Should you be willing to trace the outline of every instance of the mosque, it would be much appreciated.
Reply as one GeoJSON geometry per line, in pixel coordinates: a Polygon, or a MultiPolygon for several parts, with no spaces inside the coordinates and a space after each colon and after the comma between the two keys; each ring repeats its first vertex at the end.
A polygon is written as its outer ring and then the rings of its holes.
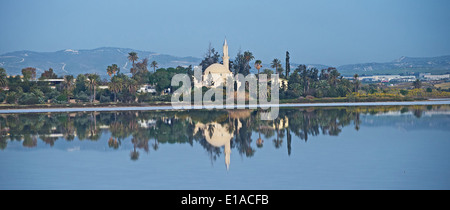
{"type": "MultiPolygon", "coordinates": [[[[224,84],[225,84],[228,77],[233,77],[233,73],[230,70],[230,58],[228,52],[228,47],[227,40],[225,39],[223,47],[223,54],[222,61],[223,59],[223,64],[217,63],[210,65],[204,72],[202,77],[202,81],[199,81],[195,82],[195,86],[200,88],[203,86],[210,88],[215,88],[219,87],[224,84]]],[[[278,78],[278,83],[281,89],[282,86],[283,88],[283,82],[286,89],[288,85],[288,81],[286,79],[278,78]]],[[[260,81],[264,82],[267,80],[262,80],[260,81]]],[[[238,83],[239,87],[240,83],[238,83]]]]}
{"type": "Polygon", "coordinates": [[[199,86],[203,86],[216,88],[220,86],[225,83],[227,78],[229,77],[233,77],[233,74],[229,69],[230,62],[229,61],[230,58],[228,52],[228,47],[227,40],[225,39],[223,47],[223,64],[217,63],[211,65],[204,71],[203,78],[203,83],[195,83],[199,86]]]}

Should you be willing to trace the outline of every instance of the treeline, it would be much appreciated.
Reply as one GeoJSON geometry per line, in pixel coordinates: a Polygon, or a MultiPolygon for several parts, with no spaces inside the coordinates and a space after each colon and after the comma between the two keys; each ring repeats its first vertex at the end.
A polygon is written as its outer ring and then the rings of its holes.
{"type": "MultiPolygon", "coordinates": [[[[290,56],[289,52],[286,52],[286,61],[284,69],[280,59],[274,58],[270,64],[270,68],[263,68],[264,65],[261,60],[256,60],[252,52],[248,51],[243,52],[239,51],[234,60],[230,61],[230,69],[235,75],[238,74],[249,75],[251,68],[250,63],[254,60],[254,66],[258,73],[269,74],[279,74],[279,77],[288,81],[287,85],[281,81],[282,87],[280,90],[280,99],[290,99],[309,96],[320,98],[325,97],[345,97],[353,92],[357,92],[361,84],[357,79],[359,75],[355,75],[356,79],[352,82],[343,78],[336,68],[322,69],[319,73],[319,70],[315,68],[308,68],[304,65],[299,65],[291,74],[290,56]]],[[[207,51],[204,58],[201,63],[204,71],[210,64],[219,63],[220,54],[215,49],[210,46],[207,51]]]]}
{"type": "MultiPolygon", "coordinates": [[[[429,86],[425,88],[420,80],[414,81],[409,87],[397,88],[379,84],[362,84],[359,80],[359,75],[355,74],[351,80],[344,78],[337,69],[332,67],[320,70],[313,67],[309,68],[305,65],[299,65],[291,73],[290,52],[286,52],[284,69],[281,60],[277,58],[273,59],[269,65],[270,68],[264,68],[265,64],[260,60],[255,60],[253,53],[247,50],[243,52],[239,50],[234,60],[230,60],[230,70],[235,74],[242,74],[246,76],[251,73],[251,65],[252,61],[258,74],[278,74],[281,79],[280,98],[291,101],[294,99],[298,102],[307,101],[316,98],[320,99],[325,98],[330,98],[336,101],[340,100],[351,101],[376,101],[380,100],[395,101],[410,100],[428,98],[450,97],[450,89],[446,90],[429,86]]],[[[204,71],[209,65],[220,62],[220,56],[218,52],[210,46],[201,62],[204,71]]]]}
{"type": "Polygon", "coordinates": [[[173,75],[181,73],[188,73],[192,74],[192,67],[159,68],[156,61],[149,63],[148,59],[139,60],[137,53],[130,52],[128,58],[132,63],[132,67],[129,72],[122,72],[116,63],[106,68],[106,72],[110,78],[102,80],[98,74],[80,74],[75,77],[73,75],[57,76],[53,69],[46,70],[38,78],[36,68],[29,67],[22,70],[22,75],[8,76],[5,69],[0,68],[0,103],[26,105],[45,104],[49,103],[53,104],[82,103],[127,103],[161,101],[170,101],[170,97],[166,94],[171,94],[171,80],[173,75]],[[151,93],[146,92],[138,93],[138,90],[145,84],[149,84],[155,91],[151,93]],[[152,68],[150,71],[148,65],[152,68]]]}
{"type": "MultiPolygon", "coordinates": [[[[147,58],[140,60],[137,53],[131,51],[128,55],[128,60],[133,64],[129,72],[123,72],[116,63],[109,66],[104,70],[109,77],[102,80],[98,74],[80,74],[75,77],[71,75],[59,76],[51,69],[45,71],[38,77],[37,73],[35,68],[30,67],[22,69],[22,75],[8,76],[5,69],[0,68],[0,103],[25,105],[44,104],[95,103],[131,103],[154,102],[169,102],[171,93],[179,87],[171,87],[172,77],[176,74],[188,74],[192,80],[193,70],[192,66],[171,68],[159,68],[157,61],[150,62],[147,58]],[[151,87],[152,91],[140,91],[144,84],[151,87]]],[[[230,70],[235,74],[249,75],[253,64],[258,74],[278,74],[281,79],[280,99],[297,100],[320,98],[344,98],[349,101],[368,100],[375,100],[380,96],[394,100],[400,100],[429,97],[450,97],[450,93],[430,87],[426,87],[426,92],[420,91],[423,85],[420,81],[414,82],[409,88],[397,89],[375,84],[362,85],[355,73],[353,80],[345,79],[336,68],[330,68],[319,70],[315,68],[308,68],[304,65],[300,65],[291,73],[290,54],[286,52],[285,69],[279,59],[273,59],[268,68],[264,68],[265,64],[260,60],[256,60],[252,52],[248,51],[243,52],[239,51],[234,59],[230,61],[230,70]],[[411,92],[407,89],[418,89],[411,92]]],[[[212,64],[220,62],[220,54],[210,47],[200,64],[204,70],[212,64]]],[[[206,86],[203,91],[207,90],[206,86]]]]}
{"type": "Polygon", "coordinates": [[[342,77],[338,71],[334,68],[322,69],[319,75],[319,70],[315,68],[308,69],[305,65],[300,65],[295,70],[289,77],[287,90],[283,92],[284,98],[297,98],[301,96],[305,97],[307,96],[311,96],[320,98],[325,97],[345,97],[349,94],[353,92],[358,91],[360,84],[358,80],[354,80],[354,82],[350,82],[350,81],[342,77]]]}

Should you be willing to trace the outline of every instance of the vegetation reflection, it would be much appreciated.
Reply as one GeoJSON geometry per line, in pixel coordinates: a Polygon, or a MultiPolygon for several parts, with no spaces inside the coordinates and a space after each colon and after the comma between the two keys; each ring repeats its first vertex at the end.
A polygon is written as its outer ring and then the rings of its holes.
{"type": "Polygon", "coordinates": [[[338,136],[342,131],[344,127],[351,126],[356,130],[360,130],[360,115],[384,113],[393,111],[399,114],[410,113],[419,119],[425,111],[431,111],[443,109],[447,110],[449,106],[407,106],[403,107],[393,106],[391,107],[361,107],[339,108],[325,108],[317,109],[311,108],[281,109],[279,117],[272,121],[260,121],[260,110],[220,110],[215,111],[193,110],[188,111],[102,112],[57,113],[49,114],[6,114],[0,115],[0,150],[7,149],[8,142],[19,141],[26,148],[37,147],[39,139],[44,143],[52,147],[60,140],[71,141],[97,141],[104,139],[107,148],[114,150],[122,148],[125,142],[132,146],[130,153],[130,160],[138,160],[141,152],[149,153],[151,149],[156,152],[161,145],[172,144],[198,144],[202,146],[213,161],[223,156],[227,168],[229,167],[231,151],[237,151],[239,155],[252,158],[260,147],[272,146],[277,149],[285,148],[288,155],[291,155],[293,136],[300,140],[307,141],[313,136],[323,135],[338,136]]]}

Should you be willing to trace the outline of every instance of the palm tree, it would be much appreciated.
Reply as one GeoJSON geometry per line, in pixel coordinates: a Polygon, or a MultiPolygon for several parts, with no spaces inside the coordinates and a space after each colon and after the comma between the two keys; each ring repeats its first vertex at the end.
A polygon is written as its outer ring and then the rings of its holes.
{"type": "Polygon", "coordinates": [[[134,73],[133,72],[135,67],[135,63],[138,59],[138,56],[136,52],[130,52],[128,58],[128,60],[132,62],[132,69],[131,67],[130,72],[134,73]]]}
{"type": "Polygon", "coordinates": [[[127,80],[126,87],[127,85],[128,91],[132,94],[134,94],[137,90],[138,86],[139,86],[137,81],[134,79],[129,79],[131,80],[127,80]]]}
{"type": "Polygon", "coordinates": [[[73,91],[74,85],[74,76],[72,75],[65,75],[64,78],[64,88],[66,92],[68,103],[70,102],[70,99],[73,94],[72,89],[73,91]]]}
{"type": "Polygon", "coordinates": [[[245,61],[247,65],[248,67],[248,65],[250,62],[250,61],[254,59],[254,58],[253,54],[249,51],[245,51],[243,56],[244,56],[245,61]]]}
{"type": "Polygon", "coordinates": [[[340,76],[339,72],[335,69],[334,68],[332,69],[329,68],[329,77],[331,85],[335,88],[336,88],[338,81],[339,76],[340,76]]]}
{"type": "Polygon", "coordinates": [[[154,68],[154,73],[156,70],[157,67],[158,69],[158,63],[156,61],[152,61],[151,66],[150,64],[151,68],[154,68]]]}
{"type": "Polygon", "coordinates": [[[134,97],[139,86],[139,83],[134,79],[129,79],[125,81],[124,82],[124,88],[125,88],[129,91],[130,95],[131,93],[134,97]]]}
{"type": "Polygon", "coordinates": [[[258,71],[258,76],[260,72],[260,70],[262,67],[261,63],[262,65],[262,61],[260,60],[256,60],[254,65],[255,67],[258,71]]]}
{"type": "Polygon", "coordinates": [[[247,63],[254,59],[254,58],[253,54],[249,51],[245,51],[244,53],[244,57],[247,62],[247,63]]]}
{"type": "Polygon", "coordinates": [[[110,77],[112,77],[112,75],[114,75],[120,71],[120,68],[116,65],[118,64],[113,64],[112,66],[108,66],[107,68],[107,72],[110,77]]]}
{"type": "Polygon", "coordinates": [[[128,57],[128,61],[129,59],[133,64],[133,68],[135,63],[138,59],[138,56],[136,52],[130,52],[128,57]]]}
{"type": "Polygon", "coordinates": [[[271,64],[271,68],[275,68],[276,71],[274,72],[277,72],[279,75],[278,68],[279,70],[282,66],[281,67],[281,62],[280,60],[275,58],[272,62],[271,64]]]}
{"type": "Polygon", "coordinates": [[[108,66],[107,69],[107,73],[111,78],[114,73],[113,72],[112,66],[108,66]]]}
{"type": "Polygon", "coordinates": [[[92,93],[93,90],[93,98],[91,99],[91,103],[93,103],[95,99],[96,95],[96,88],[98,84],[99,79],[99,75],[97,74],[88,74],[88,79],[86,81],[86,85],[92,93]]]}
{"type": "Polygon", "coordinates": [[[4,68],[0,68],[0,87],[5,87],[7,84],[7,74],[5,69],[4,68]]]}
{"type": "Polygon", "coordinates": [[[353,76],[354,80],[355,92],[358,92],[360,83],[359,80],[359,76],[360,75],[356,74],[353,76]]]}
{"type": "Polygon", "coordinates": [[[117,94],[122,90],[123,86],[123,80],[119,77],[114,77],[110,80],[112,81],[108,84],[109,88],[110,91],[114,92],[114,102],[117,102],[117,94]]]}
{"type": "Polygon", "coordinates": [[[247,72],[244,75],[248,74],[250,69],[249,62],[250,64],[250,61],[254,59],[254,58],[253,54],[249,51],[245,51],[243,55],[244,61],[245,64],[243,70],[244,68],[244,72],[247,72]]]}

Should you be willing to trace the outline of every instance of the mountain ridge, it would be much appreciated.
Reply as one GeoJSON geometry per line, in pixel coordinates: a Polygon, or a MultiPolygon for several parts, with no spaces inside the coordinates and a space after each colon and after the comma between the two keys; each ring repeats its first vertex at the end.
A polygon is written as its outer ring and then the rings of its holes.
{"type": "MultiPolygon", "coordinates": [[[[70,74],[75,75],[85,73],[96,73],[103,76],[106,76],[106,67],[112,64],[117,64],[123,72],[129,72],[131,65],[127,59],[128,53],[133,51],[138,53],[139,59],[148,58],[150,62],[154,60],[158,62],[160,68],[181,66],[198,65],[202,59],[197,57],[189,56],[183,57],[157,53],[152,51],[138,50],[129,48],[109,47],[101,47],[93,49],[82,49],[78,50],[72,49],[66,49],[53,52],[38,52],[29,50],[25,50],[10,52],[0,55],[0,67],[5,68],[9,75],[16,75],[21,74],[21,69],[28,67],[33,67],[37,69],[38,76],[44,71],[52,67],[57,75],[61,75],[70,74]]],[[[450,55],[432,57],[411,57],[403,56],[389,62],[372,62],[343,65],[336,67],[343,75],[349,76],[355,73],[368,75],[375,74],[390,74],[427,72],[435,74],[441,74],[450,72],[450,55]]],[[[318,64],[304,64],[310,67],[321,69],[330,67],[330,65],[318,64]]],[[[295,69],[298,64],[291,63],[291,72],[295,69]]]]}
{"type": "Polygon", "coordinates": [[[128,73],[131,66],[127,58],[129,52],[133,51],[138,53],[139,60],[146,58],[150,61],[157,60],[159,67],[164,67],[196,65],[202,60],[191,56],[181,57],[158,53],[150,51],[136,50],[129,48],[105,47],[102,47],[89,50],[83,49],[78,50],[70,49],[61,50],[53,52],[40,52],[25,50],[11,52],[0,55],[0,67],[5,68],[9,75],[16,75],[21,74],[21,69],[28,67],[33,67],[37,69],[37,75],[41,74],[42,72],[51,68],[59,75],[71,74],[74,75],[86,73],[96,73],[100,75],[106,75],[106,67],[112,64],[117,64],[123,71],[128,73]]]}
{"type": "Polygon", "coordinates": [[[411,73],[426,72],[439,74],[442,73],[450,72],[450,55],[442,55],[444,56],[428,57],[411,57],[403,56],[390,62],[374,62],[342,65],[337,68],[344,74],[347,72],[352,73],[364,73],[368,74],[381,73],[388,73],[390,70],[393,73],[411,73]]]}

